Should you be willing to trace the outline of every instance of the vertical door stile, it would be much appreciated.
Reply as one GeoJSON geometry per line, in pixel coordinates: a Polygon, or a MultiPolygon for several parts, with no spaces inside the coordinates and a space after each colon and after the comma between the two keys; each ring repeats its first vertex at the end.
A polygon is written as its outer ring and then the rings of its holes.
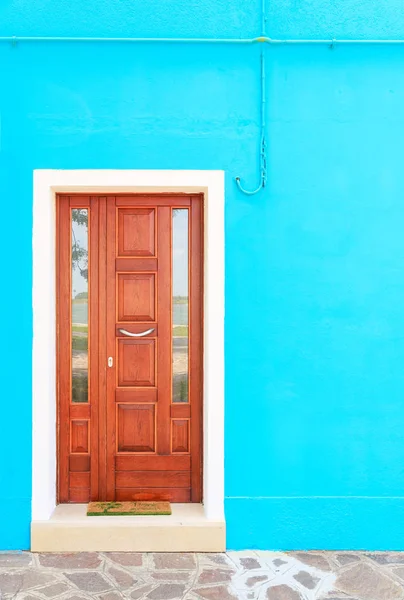
{"type": "Polygon", "coordinates": [[[99,263],[98,255],[99,241],[99,203],[97,198],[90,197],[89,243],[89,269],[88,273],[89,287],[89,317],[88,321],[89,331],[89,350],[90,382],[89,386],[91,419],[90,417],[91,429],[90,441],[91,447],[91,465],[90,488],[90,496],[92,501],[99,499],[99,405],[98,401],[99,395],[99,263]]]}
{"type": "Polygon", "coordinates": [[[172,228],[171,207],[158,207],[157,212],[157,245],[158,267],[157,298],[158,339],[157,360],[158,369],[157,376],[158,397],[157,402],[157,450],[159,455],[169,455],[171,451],[171,421],[170,417],[171,399],[171,356],[172,352],[171,343],[171,325],[172,299],[171,283],[172,253],[172,241],[171,236],[172,228]]]}
{"type": "Polygon", "coordinates": [[[99,457],[98,462],[99,492],[97,500],[106,500],[106,449],[105,445],[107,421],[105,392],[107,383],[107,370],[106,366],[107,356],[106,324],[107,312],[107,301],[106,297],[107,287],[107,267],[106,263],[107,251],[106,247],[107,243],[107,237],[106,233],[107,223],[107,201],[106,197],[98,197],[99,209],[98,250],[99,279],[98,294],[98,336],[99,376],[98,412],[99,420],[98,428],[99,434],[99,457]]]}
{"type": "Polygon", "coordinates": [[[117,349],[116,336],[116,278],[115,261],[117,244],[116,235],[116,202],[114,197],[107,197],[107,218],[106,235],[107,239],[106,252],[107,278],[106,276],[107,290],[106,295],[107,299],[106,334],[107,357],[112,357],[112,367],[106,366],[107,374],[106,403],[106,495],[108,500],[115,500],[115,464],[116,442],[116,432],[117,422],[115,396],[116,382],[117,349]]]}

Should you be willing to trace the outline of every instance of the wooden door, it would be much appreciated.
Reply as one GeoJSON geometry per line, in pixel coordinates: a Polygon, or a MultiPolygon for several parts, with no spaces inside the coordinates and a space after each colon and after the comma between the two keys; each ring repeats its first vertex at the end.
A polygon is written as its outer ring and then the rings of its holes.
{"type": "Polygon", "coordinates": [[[202,197],[178,195],[64,196],[58,196],[58,380],[59,502],[85,502],[92,500],[166,499],[175,502],[200,502],[202,497],[201,481],[202,373],[202,197]]]}

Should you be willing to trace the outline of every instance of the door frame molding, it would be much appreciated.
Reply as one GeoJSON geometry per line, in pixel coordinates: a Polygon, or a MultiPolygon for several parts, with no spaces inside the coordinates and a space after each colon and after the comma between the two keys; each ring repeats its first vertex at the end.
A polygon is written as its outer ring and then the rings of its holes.
{"type": "Polygon", "coordinates": [[[48,520],[56,505],[57,450],[56,427],[57,404],[56,383],[56,193],[81,192],[88,194],[119,193],[146,193],[175,192],[204,194],[204,300],[203,414],[203,500],[206,519],[224,520],[224,196],[224,172],[217,170],[206,171],[198,170],[41,170],[33,171],[33,280],[32,297],[33,319],[32,380],[32,521],[48,520]]]}

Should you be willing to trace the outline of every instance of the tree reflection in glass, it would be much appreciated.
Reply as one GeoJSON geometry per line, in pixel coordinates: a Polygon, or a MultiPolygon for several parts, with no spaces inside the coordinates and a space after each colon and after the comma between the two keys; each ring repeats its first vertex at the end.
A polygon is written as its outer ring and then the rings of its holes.
{"type": "Polygon", "coordinates": [[[71,240],[72,248],[71,260],[72,268],[72,286],[72,311],[71,316],[72,338],[72,402],[88,403],[88,276],[88,209],[72,209],[72,236],[71,240]]]}
{"type": "Polygon", "coordinates": [[[173,231],[172,238],[173,254],[172,258],[173,284],[172,346],[173,356],[173,380],[172,399],[173,403],[182,402],[188,402],[189,358],[189,344],[188,277],[188,209],[173,209],[173,231]]]}

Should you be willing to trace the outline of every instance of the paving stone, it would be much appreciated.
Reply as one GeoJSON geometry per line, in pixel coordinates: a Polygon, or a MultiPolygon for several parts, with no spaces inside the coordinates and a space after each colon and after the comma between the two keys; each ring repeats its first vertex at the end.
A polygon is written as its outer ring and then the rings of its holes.
{"type": "Polygon", "coordinates": [[[248,570],[256,569],[260,569],[262,568],[260,563],[256,558],[250,557],[252,558],[246,557],[240,558],[240,560],[241,566],[248,570]]]}
{"type": "Polygon", "coordinates": [[[287,585],[283,584],[282,585],[272,586],[268,588],[266,596],[268,600],[301,600],[302,598],[300,594],[295,590],[287,585]]]}
{"type": "Polygon", "coordinates": [[[262,583],[266,581],[268,581],[268,576],[264,575],[259,575],[261,576],[256,575],[258,576],[253,576],[248,578],[246,581],[246,585],[251,588],[255,586],[260,583],[262,583]]]}
{"type": "Polygon", "coordinates": [[[214,564],[223,565],[229,565],[231,561],[229,559],[226,554],[222,553],[222,554],[209,553],[209,554],[203,556],[207,556],[210,561],[216,563],[214,564]]]}
{"type": "Polygon", "coordinates": [[[229,569],[222,569],[218,568],[216,569],[207,569],[202,571],[199,576],[197,582],[199,584],[204,584],[217,583],[230,582],[233,574],[234,576],[234,571],[230,571],[229,569]]]}
{"type": "Polygon", "coordinates": [[[143,557],[142,553],[108,552],[104,553],[105,557],[122,566],[128,566],[143,567],[143,557]]]}
{"type": "Polygon", "coordinates": [[[41,566],[61,569],[65,570],[76,569],[93,569],[98,567],[101,563],[101,559],[97,553],[78,552],[78,553],[39,554],[39,561],[41,566]]]}
{"type": "Polygon", "coordinates": [[[204,566],[207,565],[212,566],[216,566],[234,568],[234,564],[228,555],[224,553],[198,553],[197,555],[198,563],[204,566]]]}
{"type": "Polygon", "coordinates": [[[337,554],[335,558],[336,558],[337,562],[342,566],[360,561],[360,557],[357,555],[353,553],[340,553],[342,554],[337,554]]]}
{"type": "Polygon", "coordinates": [[[0,574],[0,599],[2,594],[15,594],[21,589],[23,582],[23,572],[12,572],[10,573],[4,572],[0,574]]]}
{"type": "Polygon", "coordinates": [[[104,578],[102,574],[97,572],[91,571],[89,572],[69,573],[65,573],[65,576],[71,581],[80,589],[84,591],[93,592],[100,592],[105,591],[111,588],[112,584],[104,578]]]}
{"type": "Polygon", "coordinates": [[[100,594],[100,599],[103,600],[122,600],[123,596],[121,593],[115,592],[108,592],[108,593],[101,595],[100,594]]]}
{"type": "Polygon", "coordinates": [[[330,595],[332,596],[328,595],[327,596],[323,596],[318,600],[358,600],[358,598],[353,598],[352,596],[342,595],[344,596],[338,595],[340,596],[330,595]]]}
{"type": "Polygon", "coordinates": [[[49,573],[45,573],[38,570],[27,570],[22,573],[22,578],[23,578],[21,590],[28,590],[39,586],[43,586],[52,582],[56,581],[55,575],[49,573]]]}
{"type": "Polygon", "coordinates": [[[299,571],[299,573],[293,576],[295,580],[302,584],[304,587],[311,590],[315,588],[320,579],[312,576],[311,574],[305,571],[299,571]]]}
{"type": "Polygon", "coordinates": [[[196,563],[194,554],[188,553],[157,553],[153,555],[155,567],[157,570],[166,569],[192,570],[196,569],[196,563]]]}
{"type": "Polygon", "coordinates": [[[137,600],[144,597],[145,594],[152,589],[153,589],[154,586],[150,584],[139,587],[132,592],[131,591],[130,597],[134,599],[135,600],[137,600]]]}
{"type": "Polygon", "coordinates": [[[393,569],[393,573],[402,579],[404,579],[404,567],[400,567],[400,568],[393,569]]]}
{"type": "Polygon", "coordinates": [[[182,600],[186,588],[185,584],[168,583],[166,584],[161,584],[147,595],[147,598],[151,600],[182,600]]]}
{"type": "Polygon", "coordinates": [[[323,571],[331,571],[330,565],[324,556],[320,554],[308,552],[294,552],[289,554],[294,557],[301,562],[308,565],[319,569],[323,571]]]}
{"type": "Polygon", "coordinates": [[[195,592],[201,597],[208,600],[237,600],[237,596],[233,595],[233,593],[229,590],[227,586],[220,585],[218,586],[209,587],[201,588],[196,588],[191,591],[195,592]]]}
{"type": "Polygon", "coordinates": [[[32,554],[25,552],[0,552],[0,568],[21,568],[26,567],[31,565],[32,561],[32,554]]]}
{"type": "Polygon", "coordinates": [[[384,552],[382,553],[366,553],[365,556],[376,562],[381,565],[394,564],[404,564],[404,553],[396,553],[384,552]]]}
{"type": "Polygon", "coordinates": [[[190,571],[176,572],[166,571],[164,572],[151,573],[151,577],[156,580],[175,581],[188,581],[193,573],[190,571]]]}
{"type": "Polygon", "coordinates": [[[120,569],[112,568],[108,570],[108,574],[112,577],[119,587],[123,589],[127,589],[133,586],[136,582],[130,574],[120,569]]]}
{"type": "Polygon", "coordinates": [[[350,568],[339,575],[337,579],[334,587],[339,590],[360,598],[360,600],[400,600],[404,598],[404,590],[395,582],[387,576],[380,570],[376,572],[369,564],[361,563],[350,568]]]}
{"type": "Polygon", "coordinates": [[[49,598],[54,598],[59,596],[65,593],[70,589],[68,585],[66,583],[62,582],[57,583],[38,590],[37,591],[42,594],[49,598]]]}
{"type": "Polygon", "coordinates": [[[278,559],[273,560],[273,564],[277,567],[279,567],[283,565],[288,564],[287,561],[285,561],[281,559],[277,558],[278,559]]]}

